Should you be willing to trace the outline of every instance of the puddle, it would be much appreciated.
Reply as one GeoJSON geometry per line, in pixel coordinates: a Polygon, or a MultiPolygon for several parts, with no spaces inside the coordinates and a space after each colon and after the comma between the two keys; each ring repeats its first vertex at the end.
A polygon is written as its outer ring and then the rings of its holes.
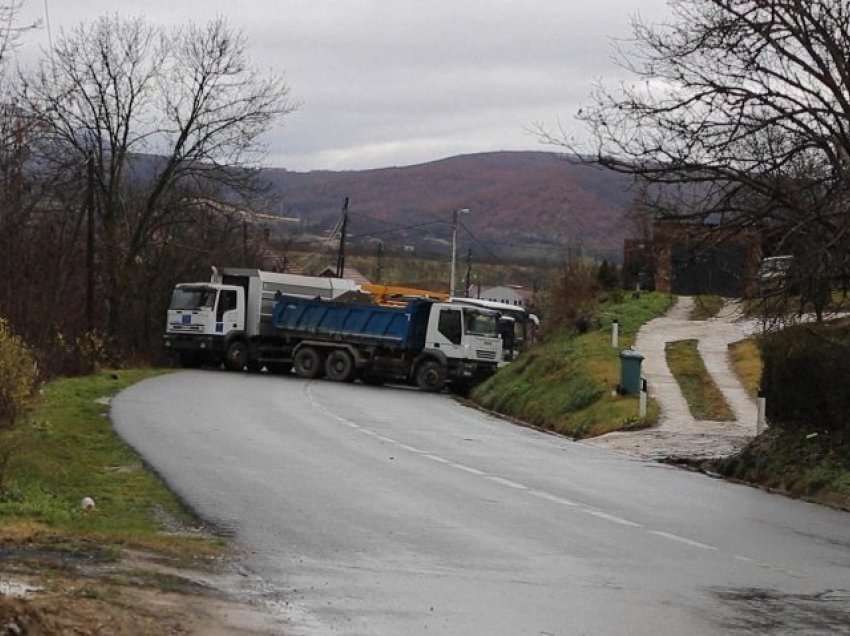
{"type": "Polygon", "coordinates": [[[25,599],[36,593],[43,591],[44,588],[27,584],[21,581],[17,581],[10,579],[0,579],[0,596],[25,599]]]}

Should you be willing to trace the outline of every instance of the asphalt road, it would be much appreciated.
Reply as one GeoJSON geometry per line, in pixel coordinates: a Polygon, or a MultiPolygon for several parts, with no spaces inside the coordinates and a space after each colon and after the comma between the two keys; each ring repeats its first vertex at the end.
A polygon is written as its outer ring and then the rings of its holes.
{"type": "Polygon", "coordinates": [[[405,390],[213,371],[193,371],[150,379],[125,391],[113,401],[112,417],[118,430],[202,516],[232,531],[246,552],[246,566],[261,582],[266,598],[283,598],[290,634],[426,634],[491,635],[793,633],[850,633],[850,515],[634,458],[519,427],[457,404],[448,396],[405,390]]]}

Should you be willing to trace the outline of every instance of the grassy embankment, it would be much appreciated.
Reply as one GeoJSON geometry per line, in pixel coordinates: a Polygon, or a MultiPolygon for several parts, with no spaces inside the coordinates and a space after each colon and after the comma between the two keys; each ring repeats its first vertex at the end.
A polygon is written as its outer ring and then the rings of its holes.
{"type": "Polygon", "coordinates": [[[699,321],[706,320],[716,316],[724,305],[724,299],[717,295],[704,294],[706,295],[699,295],[694,298],[694,306],[689,317],[690,320],[699,321]]]}
{"type": "Polygon", "coordinates": [[[698,340],[682,340],[665,344],[665,349],[667,362],[671,372],[678,383],[694,418],[701,420],[720,421],[731,421],[735,419],[734,415],[720,390],[708,372],[697,346],[698,340]]]}
{"type": "Polygon", "coordinates": [[[778,428],[771,428],[751,442],[745,449],[735,456],[713,462],[710,467],[726,477],[766,487],[795,496],[802,497],[850,510],[850,441],[806,428],[790,430],[778,428]]]}
{"type": "Polygon", "coordinates": [[[656,403],[650,399],[647,417],[641,421],[638,416],[638,400],[636,396],[611,395],[619,380],[620,369],[618,351],[611,347],[610,337],[611,323],[616,317],[621,325],[620,347],[631,346],[641,325],[666,311],[672,301],[668,295],[657,293],[644,293],[637,299],[627,296],[620,302],[607,301],[603,303],[598,314],[598,329],[580,335],[566,330],[553,334],[473,391],[472,399],[483,407],[520,419],[534,425],[578,438],[600,435],[615,430],[646,427],[656,423],[659,411],[656,403]]]}
{"type": "Polygon", "coordinates": [[[732,367],[748,394],[753,398],[757,397],[759,389],[763,365],[757,342],[754,338],[748,338],[729,345],[729,356],[732,367]]]}
{"type": "Polygon", "coordinates": [[[163,519],[180,528],[196,522],[159,478],[145,468],[139,456],[114,433],[108,418],[108,405],[102,400],[139,381],[163,372],[155,369],[105,372],[83,377],[58,379],[46,385],[31,414],[15,433],[17,448],[9,465],[6,492],[0,496],[0,535],[17,539],[47,535],[75,540],[93,540],[115,546],[131,546],[190,556],[216,552],[220,543],[211,539],[172,535],[163,532],[163,519]],[[96,503],[95,511],[85,512],[80,509],[81,498],[91,496],[96,503]]]}

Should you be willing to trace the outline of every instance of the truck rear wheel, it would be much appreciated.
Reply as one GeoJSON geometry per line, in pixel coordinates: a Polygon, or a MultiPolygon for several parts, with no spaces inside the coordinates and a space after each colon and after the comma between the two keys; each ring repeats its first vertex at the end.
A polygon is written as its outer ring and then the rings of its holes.
{"type": "Polygon", "coordinates": [[[325,373],[327,378],[333,381],[344,382],[350,382],[354,380],[356,370],[353,358],[347,351],[340,349],[335,349],[328,356],[325,363],[325,373]]]}
{"type": "Polygon", "coordinates": [[[416,372],[415,380],[417,385],[421,390],[429,392],[439,392],[444,388],[446,380],[446,370],[444,366],[435,360],[427,360],[419,365],[416,372]]]}
{"type": "Polygon", "coordinates": [[[323,362],[321,354],[315,349],[311,347],[303,347],[294,355],[293,364],[296,374],[300,377],[308,379],[313,379],[317,378],[321,375],[323,368],[323,362]]]}
{"type": "Polygon", "coordinates": [[[249,363],[249,353],[247,343],[238,340],[230,343],[227,349],[224,362],[227,369],[234,371],[240,371],[249,363]]]}

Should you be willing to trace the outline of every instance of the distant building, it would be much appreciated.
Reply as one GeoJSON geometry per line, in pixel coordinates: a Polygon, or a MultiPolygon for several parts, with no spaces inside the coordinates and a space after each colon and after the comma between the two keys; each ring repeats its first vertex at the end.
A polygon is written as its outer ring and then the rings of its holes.
{"type": "Polygon", "coordinates": [[[532,296],[532,291],[522,286],[514,285],[504,285],[485,288],[480,289],[480,299],[490,301],[503,303],[520,307],[527,307],[530,303],[532,296]]]}
{"type": "Polygon", "coordinates": [[[712,293],[727,297],[745,297],[753,293],[762,252],[760,238],[755,231],[739,231],[733,236],[719,234],[713,226],[669,220],[658,220],[653,225],[653,239],[648,241],[626,240],[624,246],[624,284],[629,288],[639,283],[643,289],[652,288],[665,293],[692,295],[712,293]]]}

